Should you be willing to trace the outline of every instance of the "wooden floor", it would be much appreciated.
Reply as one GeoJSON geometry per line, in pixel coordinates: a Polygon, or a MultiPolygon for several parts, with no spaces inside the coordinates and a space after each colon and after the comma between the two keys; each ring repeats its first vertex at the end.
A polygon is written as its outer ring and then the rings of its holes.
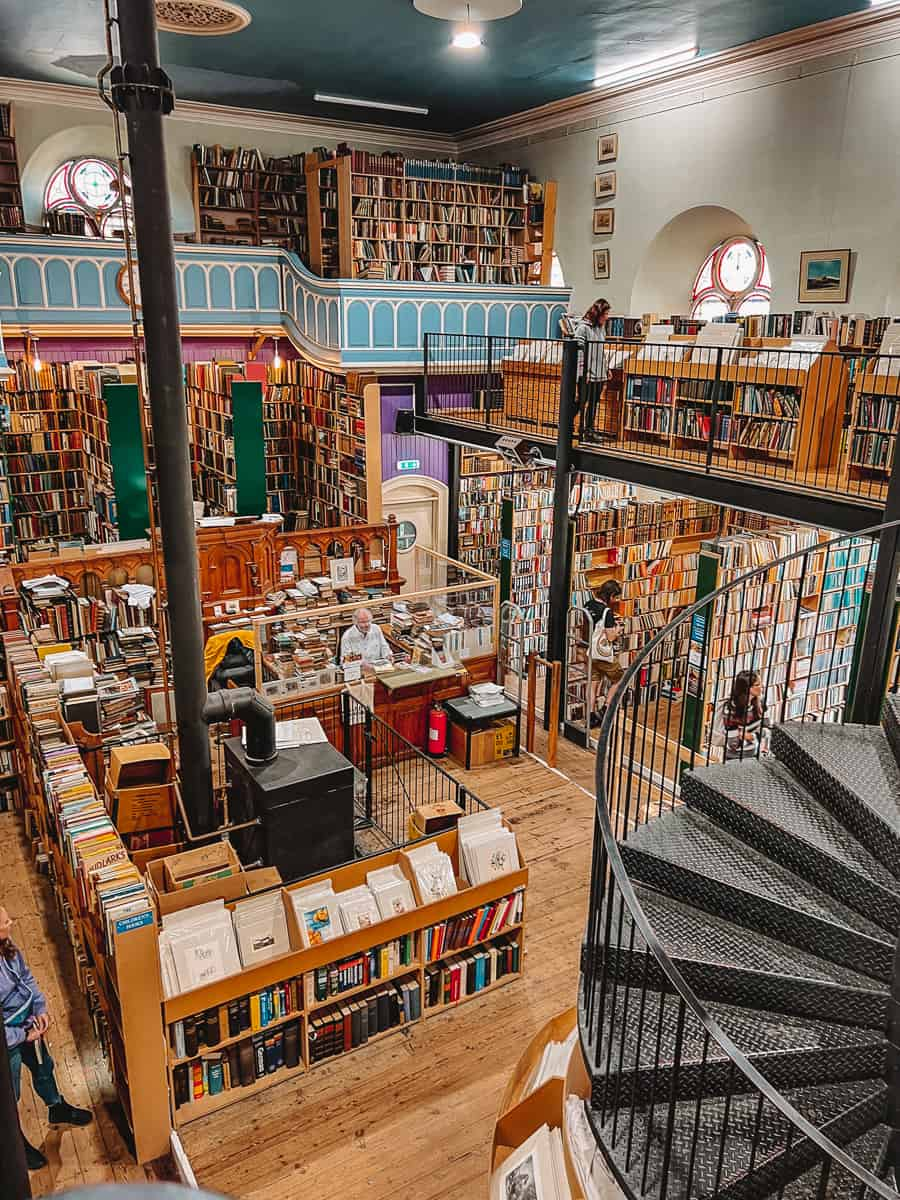
{"type": "Polygon", "coordinates": [[[55,907],[49,881],[34,872],[19,817],[11,813],[0,814],[0,858],[5,876],[0,891],[0,902],[14,917],[13,939],[24,952],[35,977],[47,996],[52,1022],[47,1038],[55,1064],[58,1084],[64,1097],[76,1106],[94,1109],[95,1122],[88,1128],[49,1130],[46,1107],[32,1092],[30,1077],[24,1070],[20,1118],[26,1138],[44,1150],[49,1167],[31,1175],[32,1195],[43,1196],[66,1189],[104,1182],[132,1183],[166,1177],[167,1171],[152,1172],[136,1166],[116,1126],[115,1092],[97,1042],[75,977],[72,954],[55,907]]]}
{"type": "MultiPolygon", "coordinates": [[[[581,787],[526,757],[458,774],[485,801],[499,805],[515,827],[530,870],[524,977],[507,987],[420,1024],[369,1049],[235,1105],[180,1131],[200,1186],[243,1200],[291,1200],[310,1193],[320,1200],[474,1199],[486,1196],[490,1146],[496,1110],[512,1068],[530,1037],[552,1016],[574,1002],[580,941],[585,917],[594,801],[581,787]]],[[[589,755],[566,745],[566,758],[576,754],[584,779],[590,779],[589,755]]]]}

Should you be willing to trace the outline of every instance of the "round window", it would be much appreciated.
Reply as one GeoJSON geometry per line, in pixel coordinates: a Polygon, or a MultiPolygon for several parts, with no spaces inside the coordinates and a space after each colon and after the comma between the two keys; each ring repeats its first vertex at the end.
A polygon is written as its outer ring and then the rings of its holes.
{"type": "Polygon", "coordinates": [[[402,520],[398,523],[397,532],[397,544],[399,552],[405,552],[410,550],[416,542],[417,532],[416,526],[412,521],[406,520],[402,520]]]}

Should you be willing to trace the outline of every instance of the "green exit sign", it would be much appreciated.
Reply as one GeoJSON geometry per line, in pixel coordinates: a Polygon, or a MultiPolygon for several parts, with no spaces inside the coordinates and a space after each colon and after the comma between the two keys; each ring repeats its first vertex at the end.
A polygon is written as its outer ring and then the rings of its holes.
{"type": "Polygon", "coordinates": [[[396,462],[396,467],[399,472],[414,472],[420,470],[420,460],[412,459],[408,460],[400,460],[396,462]]]}

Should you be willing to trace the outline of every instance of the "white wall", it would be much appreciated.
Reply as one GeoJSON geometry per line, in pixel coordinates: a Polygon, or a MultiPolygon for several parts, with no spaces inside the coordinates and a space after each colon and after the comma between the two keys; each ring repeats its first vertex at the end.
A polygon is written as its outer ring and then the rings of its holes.
{"type": "MultiPolygon", "coordinates": [[[[111,116],[105,109],[73,108],[64,104],[17,100],[14,109],[17,149],[21,174],[26,223],[41,224],[44,187],[51,173],[64,159],[83,154],[114,157],[115,145],[111,116]]],[[[191,190],[190,150],[194,143],[255,146],[268,154],[285,155],[309,150],[316,145],[334,146],[336,140],[344,140],[357,145],[352,124],[341,130],[339,139],[322,134],[237,128],[224,122],[220,124],[177,117],[177,112],[165,120],[168,174],[175,232],[190,232],[194,224],[191,190]]],[[[380,146],[366,140],[365,148],[375,153],[388,149],[405,149],[402,137],[395,137],[380,146]]]]}
{"type": "Polygon", "coordinates": [[[575,287],[573,305],[582,311],[595,296],[607,296],[617,312],[686,312],[693,275],[702,259],[693,226],[689,246],[668,244],[658,271],[645,264],[656,236],[681,213],[705,205],[711,214],[704,254],[727,232],[753,232],[769,251],[773,282],[773,311],[796,308],[800,251],[851,247],[857,256],[847,311],[900,314],[900,214],[897,149],[900,144],[900,42],[894,41],[761,75],[680,98],[679,105],[597,125],[575,132],[550,133],[480,151],[481,161],[521,161],[541,178],[556,178],[560,184],[556,242],[567,283],[575,287]],[[608,238],[595,238],[591,231],[594,173],[608,167],[618,170],[615,230],[608,238]],[[619,161],[598,168],[596,157],[598,133],[619,133],[619,161]],[[610,247],[611,280],[593,281],[592,247],[610,247]],[[735,215],[735,230],[725,230],[715,211],[725,209],[735,215]]]}

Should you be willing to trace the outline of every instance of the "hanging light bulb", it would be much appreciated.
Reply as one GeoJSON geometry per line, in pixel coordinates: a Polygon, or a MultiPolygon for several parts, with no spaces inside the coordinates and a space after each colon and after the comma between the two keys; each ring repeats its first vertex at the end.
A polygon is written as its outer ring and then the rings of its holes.
{"type": "Polygon", "coordinates": [[[30,331],[26,331],[26,353],[30,359],[32,370],[36,373],[40,372],[43,364],[38,351],[38,338],[32,335],[30,331]]]}
{"type": "Polygon", "coordinates": [[[273,368],[276,370],[280,370],[282,366],[282,360],[279,351],[279,340],[276,336],[275,341],[275,345],[274,356],[272,362],[273,368]]]}
{"type": "Polygon", "coordinates": [[[482,45],[481,37],[478,31],[471,23],[471,13],[470,4],[466,5],[467,18],[466,23],[457,30],[452,38],[451,45],[456,48],[465,49],[475,49],[482,45]]]}

